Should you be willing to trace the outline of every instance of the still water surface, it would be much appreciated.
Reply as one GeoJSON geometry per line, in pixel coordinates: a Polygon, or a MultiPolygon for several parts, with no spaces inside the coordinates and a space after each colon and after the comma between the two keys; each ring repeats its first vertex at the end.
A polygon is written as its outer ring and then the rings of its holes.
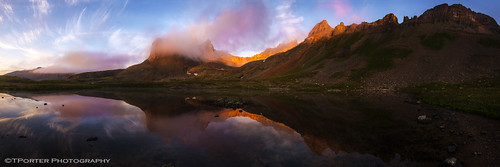
{"type": "Polygon", "coordinates": [[[407,150],[401,146],[412,142],[407,137],[411,132],[404,120],[405,113],[399,115],[387,109],[372,107],[358,101],[347,101],[340,97],[320,95],[288,95],[278,96],[261,94],[253,95],[224,95],[189,92],[87,92],[56,94],[40,94],[0,93],[0,144],[0,157],[45,158],[111,158],[110,166],[278,166],[361,166],[418,165],[409,155],[403,155],[407,150]],[[240,101],[246,104],[240,108],[226,108],[215,105],[224,98],[228,101],[240,101]]]}

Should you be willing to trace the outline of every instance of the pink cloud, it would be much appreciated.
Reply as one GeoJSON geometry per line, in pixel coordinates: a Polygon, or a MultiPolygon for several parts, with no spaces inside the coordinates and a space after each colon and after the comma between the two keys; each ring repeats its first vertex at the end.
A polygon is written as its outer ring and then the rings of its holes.
{"type": "Polygon", "coordinates": [[[207,38],[211,39],[215,46],[219,47],[224,50],[233,51],[237,50],[243,46],[257,46],[268,38],[271,22],[268,10],[262,1],[245,1],[235,8],[230,8],[225,10],[218,15],[214,22],[207,24],[205,28],[207,34],[207,38]]]}
{"type": "MultiPolygon", "coordinates": [[[[218,50],[223,50],[231,53],[235,53],[247,50],[251,50],[256,48],[261,49],[268,47],[267,45],[274,40],[271,33],[271,28],[276,20],[272,20],[275,18],[266,6],[262,0],[250,0],[243,1],[222,10],[215,15],[214,19],[208,21],[205,19],[199,23],[190,26],[184,30],[173,30],[162,37],[162,43],[163,50],[167,50],[171,52],[176,52],[190,56],[199,55],[195,48],[198,48],[200,44],[207,40],[211,41],[214,47],[218,50]]],[[[207,18],[205,15],[203,18],[207,18]]]]}
{"type": "Polygon", "coordinates": [[[63,56],[54,60],[55,64],[35,71],[41,73],[77,73],[93,71],[107,70],[124,68],[132,61],[136,59],[132,57],[125,55],[111,55],[104,53],[98,53],[82,51],[75,51],[67,53],[63,56]]]}
{"type": "Polygon", "coordinates": [[[325,8],[329,10],[333,11],[333,16],[338,19],[349,24],[350,23],[357,23],[362,21],[365,20],[364,13],[365,8],[359,9],[357,9],[353,8],[351,2],[348,0],[332,0],[325,3],[319,4],[321,8],[325,8]]]}
{"type": "Polygon", "coordinates": [[[199,22],[188,26],[184,29],[174,29],[169,32],[158,40],[161,45],[155,45],[154,51],[160,51],[165,55],[165,53],[176,53],[197,59],[206,59],[206,55],[199,48],[206,40],[210,40],[214,48],[221,51],[226,51],[240,57],[242,53],[258,53],[267,48],[274,47],[279,44],[294,41],[302,41],[307,34],[303,32],[299,24],[304,20],[303,16],[295,16],[292,7],[294,1],[288,1],[277,7],[266,6],[263,0],[244,0],[230,5],[223,9],[207,7],[208,9],[203,12],[199,22]]]}
{"type": "Polygon", "coordinates": [[[350,1],[342,0],[333,0],[327,5],[334,10],[336,16],[339,17],[344,17],[352,13],[352,8],[350,3],[348,2],[350,1]]]}

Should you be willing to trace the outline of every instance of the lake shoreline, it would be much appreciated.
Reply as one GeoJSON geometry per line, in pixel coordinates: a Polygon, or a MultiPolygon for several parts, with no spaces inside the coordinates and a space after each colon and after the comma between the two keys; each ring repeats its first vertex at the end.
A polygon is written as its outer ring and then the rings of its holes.
{"type": "MultiPolygon", "coordinates": [[[[167,89],[110,89],[106,90],[89,90],[54,92],[48,94],[57,95],[73,94],[119,100],[123,100],[142,109],[155,108],[150,104],[162,104],[162,99],[173,96],[183,100],[177,104],[207,108],[240,108],[245,111],[266,117],[274,121],[283,123],[294,129],[305,137],[313,150],[329,148],[338,153],[340,151],[355,152],[372,154],[388,162],[394,159],[394,155],[385,153],[381,154],[381,150],[390,149],[405,150],[397,153],[403,158],[423,160],[420,165],[437,165],[447,158],[455,157],[466,165],[490,166],[499,163],[500,158],[495,153],[500,149],[494,143],[500,140],[500,135],[497,130],[500,125],[498,121],[488,118],[454,111],[446,108],[433,106],[420,101],[409,94],[391,92],[381,93],[361,93],[346,95],[324,92],[262,91],[252,91],[216,90],[204,89],[200,91],[193,90],[189,91],[180,89],[173,90],[167,89]],[[346,135],[347,138],[364,136],[357,142],[379,145],[371,150],[366,147],[358,147],[356,142],[342,139],[340,140],[328,133],[332,131],[341,131],[347,127],[357,133],[346,135]],[[315,120],[321,119],[336,120],[342,118],[341,124],[333,122],[322,126],[310,124],[310,119],[315,120]],[[350,112],[331,113],[331,111],[356,111],[352,117],[350,112]],[[430,120],[418,120],[423,115],[430,120]],[[311,108],[293,103],[304,103],[311,108]],[[345,143],[341,147],[333,143],[345,143]],[[384,130],[391,127],[396,128],[395,130],[384,130]],[[291,118],[288,114],[296,115],[291,118]],[[373,134],[375,138],[369,138],[373,134]],[[331,106],[332,102],[337,105],[331,106]],[[240,104],[235,106],[231,104],[240,104]]],[[[40,92],[30,95],[30,93],[11,92],[14,96],[24,97],[37,96],[40,92]]],[[[149,111],[149,115],[161,114],[162,112],[149,111]]]]}

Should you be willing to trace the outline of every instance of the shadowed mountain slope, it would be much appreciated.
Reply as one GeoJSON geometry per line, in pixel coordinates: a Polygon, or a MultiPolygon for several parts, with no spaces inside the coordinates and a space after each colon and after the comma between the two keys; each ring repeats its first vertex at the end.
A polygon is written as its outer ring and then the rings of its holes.
{"type": "Polygon", "coordinates": [[[407,86],[412,84],[428,82],[463,82],[485,76],[492,76],[497,75],[496,70],[500,69],[500,28],[494,19],[486,15],[474,12],[461,5],[451,5],[443,4],[428,10],[419,17],[405,18],[403,23],[399,24],[397,17],[390,13],[383,18],[371,23],[364,23],[345,26],[342,22],[334,28],[330,27],[326,21],[322,21],[315,26],[305,41],[289,51],[272,56],[265,60],[247,64],[241,67],[238,77],[262,79],[270,79],[282,82],[320,83],[335,83],[355,81],[370,87],[385,88],[407,86]]]}
{"type": "Polygon", "coordinates": [[[372,23],[363,22],[346,26],[342,22],[333,28],[324,20],[317,24],[311,31],[306,39],[298,45],[293,42],[281,45],[274,49],[269,49],[251,58],[241,58],[214,49],[209,40],[189,50],[198,51],[196,55],[175,54],[161,52],[164,46],[160,38],[153,43],[149,58],[142,63],[128,68],[116,75],[119,80],[158,81],[173,79],[201,78],[211,80],[264,80],[286,85],[290,85],[298,83],[307,84],[329,84],[350,83],[367,88],[389,88],[404,87],[415,84],[433,82],[443,82],[460,83],[483,77],[497,76],[500,69],[500,28],[494,19],[486,15],[475,12],[459,4],[450,5],[442,4],[426,11],[421,16],[405,17],[400,24],[397,17],[392,13],[372,23]],[[240,67],[233,67],[248,61],[252,61],[240,67]]]}

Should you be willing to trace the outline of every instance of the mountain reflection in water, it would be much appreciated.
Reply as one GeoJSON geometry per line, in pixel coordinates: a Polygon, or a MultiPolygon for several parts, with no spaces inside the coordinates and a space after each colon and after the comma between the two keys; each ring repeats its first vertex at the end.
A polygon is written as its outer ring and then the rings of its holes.
{"type": "MultiPolygon", "coordinates": [[[[382,166],[402,164],[398,156],[392,156],[388,162],[369,154],[361,154],[351,150],[347,153],[340,150],[351,146],[342,147],[334,144],[329,140],[318,138],[316,132],[308,131],[306,137],[284,123],[273,121],[265,116],[269,115],[301,124],[302,118],[288,119],[294,116],[303,117],[308,115],[296,115],[292,106],[287,106],[272,99],[260,98],[250,99],[252,104],[248,109],[261,111],[265,113],[248,112],[242,109],[225,109],[203,103],[213,97],[186,98],[178,95],[151,93],[105,93],[93,92],[80,94],[16,95],[0,94],[4,98],[0,100],[0,157],[47,158],[110,158],[113,166],[131,165],[158,166],[166,165],[183,166],[330,166],[334,165],[347,166],[382,166]],[[280,107],[286,111],[274,111],[273,107],[280,107]],[[87,141],[87,139],[97,137],[98,141],[87,141]]],[[[331,120],[317,120],[310,123],[313,128],[329,124],[321,121],[333,121],[331,120]]],[[[332,129],[327,136],[334,136],[338,133],[344,133],[343,130],[332,129]]]]}

